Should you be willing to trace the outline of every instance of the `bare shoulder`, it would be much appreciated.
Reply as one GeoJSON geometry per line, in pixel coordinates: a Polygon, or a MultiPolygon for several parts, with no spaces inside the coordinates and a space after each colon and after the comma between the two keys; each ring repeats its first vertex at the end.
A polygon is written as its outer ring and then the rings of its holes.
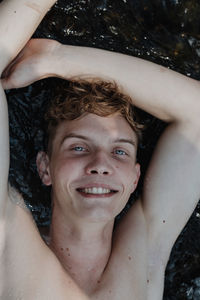
{"type": "Polygon", "coordinates": [[[17,190],[9,186],[3,221],[1,244],[0,263],[1,267],[0,269],[1,291],[6,299],[14,299],[7,294],[7,291],[14,290],[16,291],[26,284],[29,276],[37,271],[37,267],[39,267],[38,262],[40,262],[41,258],[47,250],[45,250],[45,245],[40,237],[37,227],[28,209],[27,209],[22,196],[17,190]]]}
{"type": "Polygon", "coordinates": [[[63,300],[65,299],[76,300],[74,299],[86,300],[87,298],[74,282],[61,265],[54,253],[50,250],[41,237],[37,227],[33,219],[32,215],[26,207],[22,195],[15,189],[9,186],[8,193],[8,202],[6,216],[3,223],[3,227],[1,227],[4,238],[3,243],[0,242],[0,299],[12,300],[19,299],[25,300],[26,299],[34,300],[53,299],[63,300]]]}

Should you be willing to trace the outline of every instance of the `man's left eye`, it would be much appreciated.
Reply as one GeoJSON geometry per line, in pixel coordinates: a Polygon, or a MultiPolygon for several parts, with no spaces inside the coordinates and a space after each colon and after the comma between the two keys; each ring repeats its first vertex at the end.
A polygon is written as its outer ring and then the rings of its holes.
{"type": "Polygon", "coordinates": [[[114,151],[116,153],[114,154],[121,155],[122,156],[127,154],[124,150],[118,149],[114,151]]]}

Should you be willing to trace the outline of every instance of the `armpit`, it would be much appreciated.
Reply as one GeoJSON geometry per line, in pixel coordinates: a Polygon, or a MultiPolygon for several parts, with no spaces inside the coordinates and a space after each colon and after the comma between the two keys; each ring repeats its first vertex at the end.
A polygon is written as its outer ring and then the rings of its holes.
{"type": "Polygon", "coordinates": [[[13,187],[12,188],[10,184],[9,183],[8,190],[8,197],[10,201],[14,204],[19,206],[24,209],[24,210],[29,211],[27,207],[21,194],[13,187]]]}

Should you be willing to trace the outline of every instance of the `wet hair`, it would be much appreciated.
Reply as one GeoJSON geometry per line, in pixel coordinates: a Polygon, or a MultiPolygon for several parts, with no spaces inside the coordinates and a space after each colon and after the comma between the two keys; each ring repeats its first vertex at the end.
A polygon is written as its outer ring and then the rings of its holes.
{"type": "Polygon", "coordinates": [[[91,80],[77,80],[68,82],[60,88],[58,87],[49,107],[45,115],[46,131],[45,149],[50,155],[52,148],[52,142],[56,133],[56,130],[59,124],[64,121],[68,121],[77,119],[88,113],[92,113],[102,117],[106,117],[116,113],[124,117],[136,134],[139,142],[141,139],[141,134],[143,126],[138,120],[138,117],[136,113],[136,108],[133,106],[131,98],[123,93],[115,82],[105,81],[98,79],[93,79],[91,80]]]}

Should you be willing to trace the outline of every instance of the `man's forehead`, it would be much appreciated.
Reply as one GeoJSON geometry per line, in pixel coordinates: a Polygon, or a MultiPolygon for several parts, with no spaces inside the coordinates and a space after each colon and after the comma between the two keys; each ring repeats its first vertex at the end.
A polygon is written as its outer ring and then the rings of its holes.
{"type": "Polygon", "coordinates": [[[113,140],[117,140],[120,142],[127,140],[131,140],[137,143],[137,135],[126,120],[122,116],[118,115],[113,115],[106,117],[102,117],[92,114],[88,114],[81,118],[69,121],[65,121],[60,124],[59,132],[63,136],[70,136],[68,137],[77,136],[84,137],[84,139],[88,138],[88,139],[94,135],[98,134],[99,135],[106,136],[113,140]]]}

